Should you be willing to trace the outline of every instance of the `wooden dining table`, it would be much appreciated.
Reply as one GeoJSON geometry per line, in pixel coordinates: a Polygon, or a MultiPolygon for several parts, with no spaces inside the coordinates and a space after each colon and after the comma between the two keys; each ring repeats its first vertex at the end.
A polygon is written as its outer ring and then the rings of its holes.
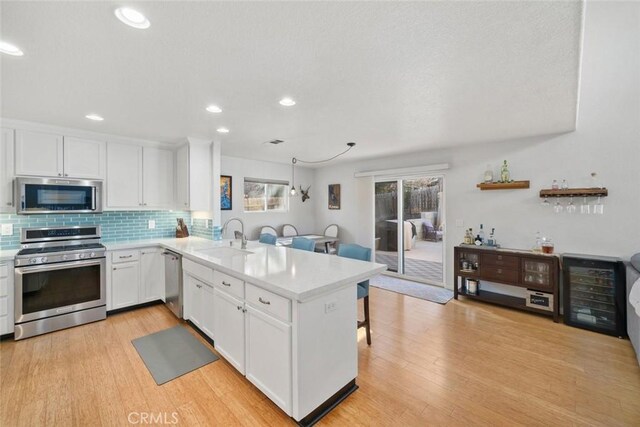
{"type": "Polygon", "coordinates": [[[326,253],[329,253],[329,246],[330,244],[339,242],[339,239],[336,237],[314,234],[303,234],[303,235],[283,237],[278,237],[275,244],[282,246],[290,246],[292,243],[293,237],[302,237],[316,241],[316,245],[320,244],[324,244],[326,253]]]}

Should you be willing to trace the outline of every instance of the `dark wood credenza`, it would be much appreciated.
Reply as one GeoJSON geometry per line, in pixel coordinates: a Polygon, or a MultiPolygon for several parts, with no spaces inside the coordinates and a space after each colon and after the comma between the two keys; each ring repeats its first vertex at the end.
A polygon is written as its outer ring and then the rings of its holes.
{"type": "Polygon", "coordinates": [[[559,260],[556,255],[536,253],[525,251],[502,249],[496,249],[468,246],[455,246],[454,251],[454,298],[458,299],[459,295],[486,302],[540,314],[552,316],[555,323],[559,321],[559,260]],[[518,287],[553,295],[552,311],[528,306],[526,298],[497,293],[482,289],[481,281],[486,281],[511,286],[518,287]],[[477,295],[467,294],[467,281],[470,279],[478,280],[480,284],[477,295]],[[462,263],[463,259],[474,265],[473,269],[462,269],[462,263]]]}

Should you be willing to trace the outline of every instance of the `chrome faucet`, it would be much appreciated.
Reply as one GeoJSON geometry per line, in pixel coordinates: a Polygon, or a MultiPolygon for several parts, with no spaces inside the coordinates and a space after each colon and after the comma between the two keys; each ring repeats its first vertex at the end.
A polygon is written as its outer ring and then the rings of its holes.
{"type": "Polygon", "coordinates": [[[222,234],[224,235],[225,232],[228,224],[232,221],[234,221],[234,220],[239,222],[241,226],[241,249],[246,249],[247,243],[247,239],[244,232],[244,224],[242,220],[238,217],[233,217],[225,221],[225,222],[222,227],[222,234]]]}

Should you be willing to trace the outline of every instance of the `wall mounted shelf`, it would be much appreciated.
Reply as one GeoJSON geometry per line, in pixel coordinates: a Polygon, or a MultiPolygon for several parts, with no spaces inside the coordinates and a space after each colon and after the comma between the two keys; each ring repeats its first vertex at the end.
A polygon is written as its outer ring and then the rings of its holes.
{"type": "Polygon", "coordinates": [[[571,188],[567,189],[544,189],[540,190],[540,197],[604,197],[608,196],[608,190],[605,188],[571,188]]]}
{"type": "Polygon", "coordinates": [[[480,188],[480,190],[492,190],[515,189],[528,189],[530,186],[530,181],[526,180],[527,181],[518,181],[504,182],[506,183],[501,182],[483,183],[477,184],[477,188],[480,188]]]}

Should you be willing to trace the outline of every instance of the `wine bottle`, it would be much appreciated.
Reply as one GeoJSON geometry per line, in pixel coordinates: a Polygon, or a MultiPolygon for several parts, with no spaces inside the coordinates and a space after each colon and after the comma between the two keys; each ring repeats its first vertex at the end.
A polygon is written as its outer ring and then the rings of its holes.
{"type": "Polygon", "coordinates": [[[482,243],[486,242],[485,241],[485,234],[483,228],[483,224],[480,224],[480,229],[478,235],[482,243]]]}

